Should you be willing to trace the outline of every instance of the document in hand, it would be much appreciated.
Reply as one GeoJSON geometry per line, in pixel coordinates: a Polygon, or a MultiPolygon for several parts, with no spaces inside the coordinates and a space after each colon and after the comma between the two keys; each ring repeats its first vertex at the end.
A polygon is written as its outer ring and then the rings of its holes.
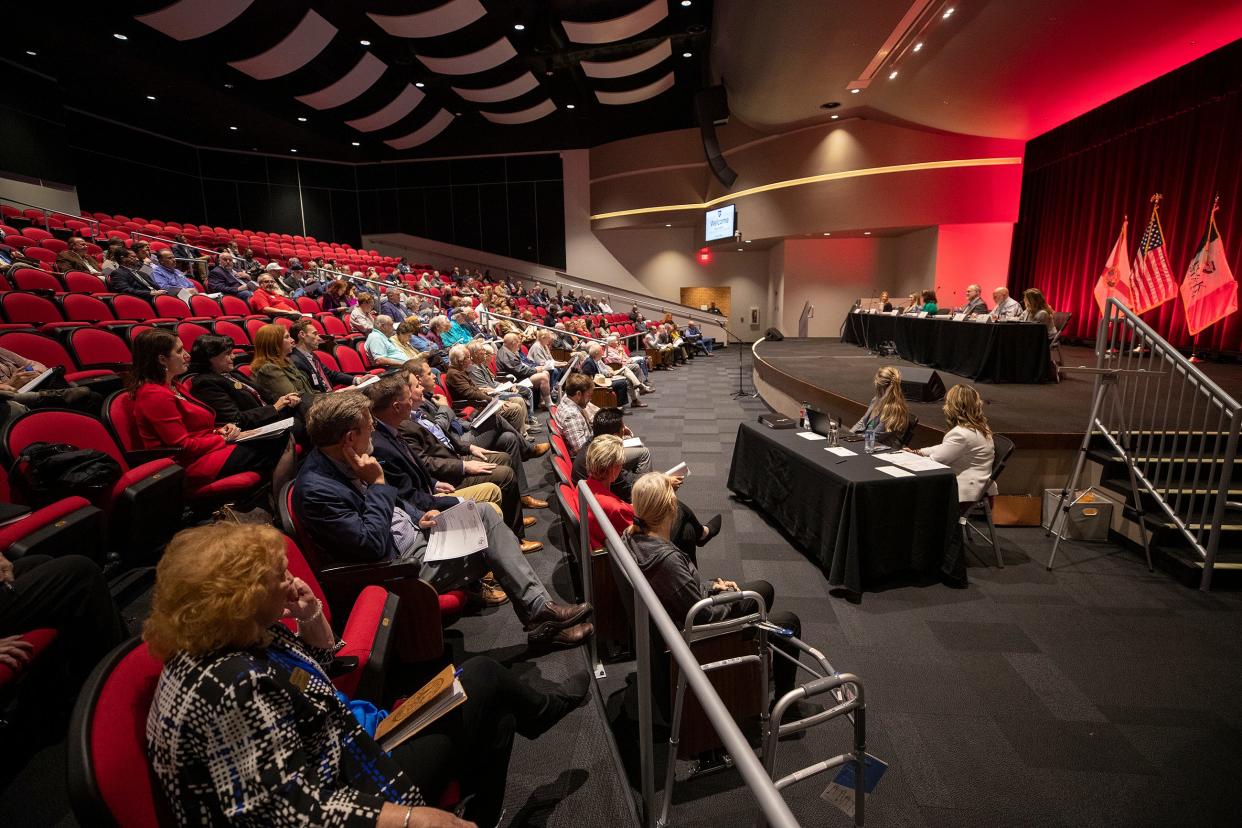
{"type": "Polygon", "coordinates": [[[188,305],[192,296],[198,292],[192,288],[182,288],[176,292],[176,296],[188,305]]]}
{"type": "Polygon", "coordinates": [[[241,432],[234,442],[243,442],[283,432],[289,429],[294,423],[294,418],[289,417],[270,424],[241,432]]]}
{"type": "Polygon", "coordinates": [[[356,385],[348,385],[334,391],[334,392],[353,391],[359,390],[379,381],[381,377],[378,375],[372,375],[356,385]]]}
{"type": "Polygon", "coordinates": [[[449,664],[426,685],[389,714],[377,727],[374,736],[375,740],[384,751],[390,751],[467,700],[467,696],[458,677],[454,665],[449,664]]]}
{"type": "Polygon", "coordinates": [[[641,438],[635,437],[630,437],[623,440],[623,447],[627,448],[642,447],[643,445],[641,438]]]}
{"type": "Polygon", "coordinates": [[[19,389],[24,392],[33,391],[41,385],[52,375],[58,371],[58,365],[47,369],[19,389]]]}
{"type": "Polygon", "coordinates": [[[683,478],[689,475],[688,465],[683,461],[665,472],[666,475],[683,478]]]}
{"type": "Polygon", "coordinates": [[[435,525],[431,532],[428,544],[423,556],[423,561],[442,561],[465,557],[486,548],[488,544],[486,532],[479,511],[480,503],[473,500],[466,500],[435,516],[435,525]]]}
{"type": "Polygon", "coordinates": [[[472,430],[476,430],[503,406],[504,401],[497,397],[489,401],[488,405],[474,415],[473,419],[469,421],[469,426],[472,430]]]}

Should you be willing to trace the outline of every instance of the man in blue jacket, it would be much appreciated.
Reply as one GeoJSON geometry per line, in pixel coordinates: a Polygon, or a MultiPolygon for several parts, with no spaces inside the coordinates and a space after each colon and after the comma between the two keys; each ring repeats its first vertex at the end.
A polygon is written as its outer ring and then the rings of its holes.
{"type": "MultiPolygon", "coordinates": [[[[554,603],[521,551],[516,537],[501,524],[500,517],[491,508],[481,508],[478,513],[486,531],[488,546],[480,552],[443,561],[425,561],[424,557],[439,508],[423,509],[399,497],[398,490],[387,482],[383,466],[373,455],[371,400],[357,391],[319,395],[307,416],[307,434],[315,447],[308,455],[296,479],[293,507],[298,519],[321,553],[331,560],[356,563],[389,560],[417,560],[421,565],[419,576],[441,591],[462,587],[481,578],[490,568],[511,600],[531,646],[576,647],[593,633],[593,626],[585,620],[593,613],[590,604],[565,605],[554,603]]],[[[424,504],[435,507],[446,505],[434,499],[424,504]]]]}

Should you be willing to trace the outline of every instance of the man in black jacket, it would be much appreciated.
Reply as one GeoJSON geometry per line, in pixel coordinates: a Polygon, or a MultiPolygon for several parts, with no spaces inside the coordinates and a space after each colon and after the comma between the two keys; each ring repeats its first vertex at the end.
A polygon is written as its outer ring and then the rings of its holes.
{"type": "Polygon", "coordinates": [[[250,299],[256,286],[251,282],[246,281],[234,271],[234,255],[226,250],[219,253],[216,265],[209,270],[207,278],[207,292],[212,293],[219,293],[235,296],[246,301],[250,299]]]}
{"type": "Polygon", "coordinates": [[[304,318],[295,323],[289,331],[295,342],[295,347],[290,356],[291,364],[306,376],[312,388],[319,392],[331,392],[335,386],[346,386],[356,384],[364,378],[328,368],[316,354],[321,338],[310,319],[304,318]]]}
{"type": "Polygon", "coordinates": [[[160,289],[151,278],[141,272],[139,258],[133,250],[127,249],[121,253],[118,267],[114,269],[108,278],[108,289],[115,293],[133,295],[149,300],[157,296],[165,295],[166,291],[160,289]]]}

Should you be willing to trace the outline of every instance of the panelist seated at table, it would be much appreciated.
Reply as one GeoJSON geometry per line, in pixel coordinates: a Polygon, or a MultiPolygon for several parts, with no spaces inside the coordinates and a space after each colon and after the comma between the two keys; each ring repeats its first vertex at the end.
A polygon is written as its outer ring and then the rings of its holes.
{"type": "Polygon", "coordinates": [[[938,305],[935,291],[928,289],[921,292],[921,299],[922,305],[920,310],[930,316],[935,315],[938,311],[938,305]]]}
{"type": "Polygon", "coordinates": [[[992,294],[995,305],[989,316],[995,321],[1018,320],[1023,312],[1023,306],[1011,298],[1007,288],[1002,286],[994,289],[992,294]]]}
{"type": "Polygon", "coordinates": [[[909,296],[906,304],[903,310],[904,314],[914,314],[920,312],[922,308],[921,293],[917,292],[913,292],[909,296]]]}
{"type": "Polygon", "coordinates": [[[970,284],[966,290],[966,303],[960,310],[967,317],[971,317],[977,314],[986,314],[988,311],[988,307],[985,301],[981,297],[981,287],[977,284],[970,284]]]}
{"type": "MultiPolygon", "coordinates": [[[[995,451],[992,433],[983,410],[983,401],[973,386],[960,384],[951,388],[947,394],[943,409],[949,430],[940,444],[913,451],[950,467],[956,476],[959,502],[959,522],[964,523],[966,513],[988,485],[988,497],[996,494],[995,482],[990,482],[995,451]]],[[[942,574],[949,585],[964,588],[967,584],[964,551],[960,542],[960,532],[954,532],[942,564],[942,574]]]]}
{"type": "Polygon", "coordinates": [[[901,447],[910,419],[908,408],[901,387],[901,374],[895,366],[883,366],[877,372],[874,379],[875,393],[862,417],[851,429],[852,433],[861,434],[869,430],[874,431],[877,441],[896,448],[901,447]]]}
{"type": "Polygon", "coordinates": [[[884,313],[888,313],[893,310],[893,306],[891,302],[887,291],[882,291],[879,298],[879,310],[884,313]]]}
{"type": "Polygon", "coordinates": [[[1057,329],[1052,317],[1053,311],[1040,290],[1035,287],[1025,290],[1023,295],[1024,311],[1021,317],[1021,321],[1028,322],[1037,322],[1045,325],[1050,340],[1056,335],[1057,329]]]}

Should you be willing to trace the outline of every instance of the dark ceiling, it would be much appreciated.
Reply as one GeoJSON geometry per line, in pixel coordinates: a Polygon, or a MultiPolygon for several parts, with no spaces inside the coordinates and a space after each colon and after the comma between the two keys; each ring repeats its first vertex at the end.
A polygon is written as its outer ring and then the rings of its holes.
{"type": "Polygon", "coordinates": [[[672,0],[314,0],[300,3],[271,0],[113,0],[76,7],[67,26],[64,5],[26,2],[6,10],[7,57],[60,83],[65,105],[201,146],[356,162],[581,148],[635,135],[694,126],[693,95],[706,76],[713,2],[672,0]]]}

